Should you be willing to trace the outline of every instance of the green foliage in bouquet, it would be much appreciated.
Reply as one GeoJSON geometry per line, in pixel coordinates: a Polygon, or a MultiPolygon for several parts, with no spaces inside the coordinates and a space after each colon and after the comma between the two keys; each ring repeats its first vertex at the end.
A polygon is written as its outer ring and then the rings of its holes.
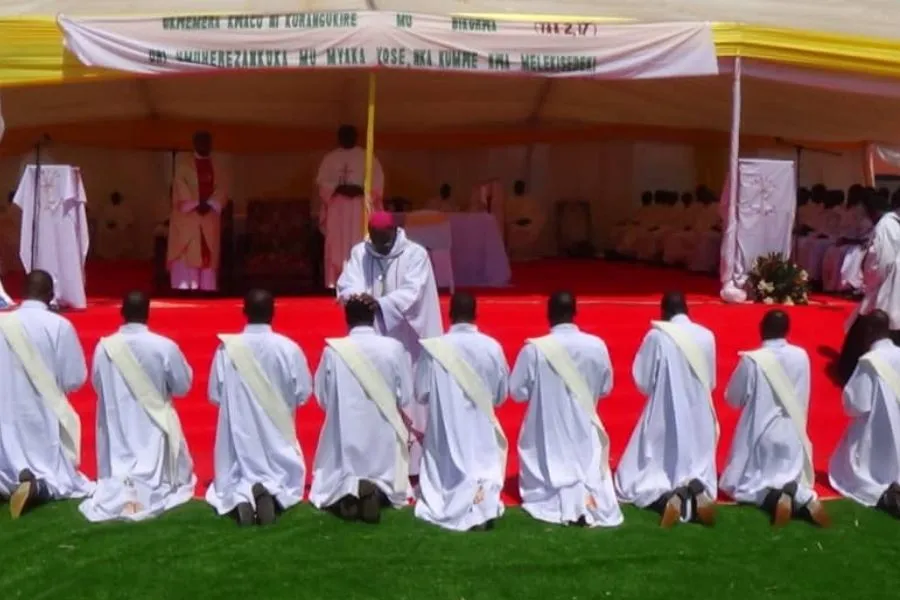
{"type": "Polygon", "coordinates": [[[749,294],[758,302],[769,304],[808,304],[808,273],[798,265],[778,253],[772,253],[757,258],[748,279],[749,294]]]}

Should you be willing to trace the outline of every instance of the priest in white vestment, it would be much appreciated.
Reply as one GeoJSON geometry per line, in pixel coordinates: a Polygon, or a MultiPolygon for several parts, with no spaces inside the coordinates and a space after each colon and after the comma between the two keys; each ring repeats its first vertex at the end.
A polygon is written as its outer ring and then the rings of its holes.
{"type": "Polygon", "coordinates": [[[17,310],[0,316],[0,496],[10,496],[10,512],[15,520],[25,511],[51,500],[86,497],[95,487],[79,470],[81,459],[81,421],[65,395],[82,387],[87,377],[84,354],[75,330],[68,320],[48,309],[54,294],[52,279],[46,271],[34,270],[27,276],[25,300],[17,310]]]}
{"type": "Polygon", "coordinates": [[[900,341],[900,216],[890,208],[889,201],[878,194],[870,194],[864,202],[867,214],[871,221],[876,223],[863,262],[863,287],[864,297],[849,321],[850,326],[847,332],[841,352],[838,368],[841,380],[846,383],[856,366],[857,359],[865,352],[867,346],[863,339],[863,320],[859,319],[879,308],[890,317],[890,327],[895,343],[900,341]]]}
{"type": "Polygon", "coordinates": [[[120,192],[114,192],[107,203],[97,209],[97,242],[95,246],[97,250],[97,256],[104,259],[111,260],[134,257],[133,250],[135,246],[134,227],[135,221],[132,209],[125,201],[120,192]]]}
{"type": "Polygon", "coordinates": [[[822,269],[822,286],[825,291],[834,292],[842,291],[846,287],[842,275],[844,265],[848,258],[860,264],[865,251],[864,245],[868,234],[872,227],[865,213],[862,200],[866,193],[864,188],[858,184],[851,187],[848,192],[847,201],[840,213],[841,218],[836,242],[826,250],[823,258],[822,269]],[[852,258],[855,253],[858,259],[852,258]]]}
{"type": "Polygon", "coordinates": [[[515,401],[528,403],[518,442],[520,488],[523,509],[534,518],[550,523],[591,527],[613,527],[623,523],[623,516],[616,498],[609,462],[609,438],[597,412],[596,403],[610,394],[613,386],[612,366],[606,345],[600,338],[580,331],[573,321],[576,313],[576,298],[568,292],[558,292],[551,296],[548,303],[549,334],[528,341],[517,357],[509,382],[510,394],[515,401]]]}
{"type": "Polygon", "coordinates": [[[296,436],[295,417],[296,408],[306,402],[311,394],[312,382],[307,360],[301,348],[289,338],[274,332],[271,325],[274,315],[274,299],[268,291],[251,290],[245,298],[243,310],[248,323],[241,334],[218,336],[221,342],[214,356],[209,379],[209,400],[219,408],[214,453],[214,481],[207,491],[206,500],[221,515],[231,514],[241,526],[254,524],[267,525],[275,522],[277,514],[301,502],[303,497],[306,472],[303,453],[296,436]]]}
{"type": "Polygon", "coordinates": [[[810,365],[807,351],[786,341],[790,323],[787,314],[780,310],[772,310],[765,315],[760,326],[763,347],[742,354],[739,363],[730,380],[725,395],[726,402],[741,412],[727,462],[720,481],[720,488],[736,501],[758,505],[771,514],[773,525],[780,527],[786,525],[794,515],[805,517],[822,526],[830,525],[830,521],[813,488],[815,480],[812,446],[807,433],[807,425],[810,395],[810,365]]]}
{"type": "Polygon", "coordinates": [[[175,290],[213,292],[217,291],[221,251],[221,216],[229,200],[230,173],[224,159],[213,152],[212,137],[208,132],[200,131],[193,135],[193,153],[179,153],[175,160],[171,199],[172,205],[169,220],[167,263],[170,273],[171,287],[175,290]]]}
{"type": "Polygon", "coordinates": [[[864,354],[843,391],[844,408],[851,421],[831,457],[829,467],[829,480],[832,487],[843,495],[865,506],[879,508],[900,519],[900,348],[892,342],[889,336],[889,316],[884,312],[876,309],[866,320],[866,340],[871,342],[868,353],[864,354]]]}
{"type": "Polygon", "coordinates": [[[506,220],[506,234],[507,244],[511,260],[522,261],[536,259],[542,255],[541,238],[550,208],[542,205],[537,199],[530,195],[526,194],[526,186],[524,181],[518,179],[514,184],[512,197],[507,201],[505,214],[506,220]]]}
{"type": "Polygon", "coordinates": [[[643,223],[649,219],[652,213],[653,203],[653,194],[649,191],[644,191],[641,196],[641,204],[637,211],[631,216],[616,223],[611,229],[609,236],[609,248],[615,252],[621,254],[623,241],[627,235],[629,230],[637,227],[641,227],[643,223]]]}
{"type": "Polygon", "coordinates": [[[315,395],[326,416],[320,435],[314,463],[310,502],[319,509],[330,510],[342,518],[373,524],[380,522],[381,511],[385,506],[404,507],[412,497],[409,478],[409,435],[402,413],[413,397],[412,366],[407,352],[397,340],[377,334],[375,326],[375,307],[369,300],[357,296],[346,299],[345,310],[349,336],[326,339],[326,347],[315,376],[315,395]]]}
{"type": "Polygon", "coordinates": [[[365,236],[365,210],[367,204],[370,211],[382,209],[384,178],[382,167],[377,157],[373,157],[371,198],[364,198],[366,150],[357,145],[358,134],[355,127],[342,124],[337,133],[339,147],[327,154],[319,165],[316,182],[321,202],[319,215],[320,225],[325,237],[324,267],[325,283],[328,288],[334,288],[338,278],[355,245],[363,241],[365,236]]]}
{"type": "Polygon", "coordinates": [[[93,387],[98,396],[96,437],[98,480],[94,493],[79,506],[80,511],[89,521],[98,522],[114,520],[140,521],[155,517],[190,500],[193,496],[196,483],[191,457],[172,398],[185,396],[189,392],[192,381],[192,371],[176,342],[148,330],[150,299],[142,292],[132,292],[124,297],[121,310],[124,322],[117,332],[100,340],[94,354],[92,368],[93,387]]]}
{"type": "MultiPolygon", "coordinates": [[[[378,333],[398,340],[406,350],[412,364],[416,364],[422,350],[418,339],[438,336],[443,332],[438,294],[431,262],[427,250],[407,237],[404,230],[396,226],[391,213],[377,212],[370,217],[368,241],[361,242],[354,247],[337,283],[337,298],[343,303],[355,296],[359,296],[372,304],[376,312],[375,328],[378,333]]],[[[422,449],[421,442],[425,427],[427,414],[426,406],[412,402],[406,409],[410,427],[411,457],[411,475],[418,475],[422,449]]]]}
{"type": "Polygon", "coordinates": [[[445,213],[459,212],[459,208],[452,198],[452,189],[449,184],[444,183],[440,186],[438,195],[428,200],[425,205],[425,210],[437,211],[445,213]]]}
{"type": "Polygon", "coordinates": [[[711,396],[716,380],[715,340],[711,331],[689,319],[686,301],[681,293],[671,292],[664,295],[661,304],[663,320],[653,322],[636,355],[632,372],[636,386],[648,400],[618,466],[616,477],[617,493],[622,500],[643,508],[654,508],[662,513],[661,526],[670,527],[679,521],[697,520],[706,525],[714,524],[717,490],[716,451],[719,435],[719,427],[711,396]]]}
{"type": "Polygon", "coordinates": [[[843,192],[839,190],[829,190],[824,202],[824,208],[813,223],[813,229],[810,234],[798,240],[796,262],[809,273],[810,281],[821,281],[824,257],[829,247],[833,246],[841,236],[841,228],[844,198],[843,192]]]}
{"type": "Polygon", "coordinates": [[[416,400],[429,408],[421,471],[419,495],[415,508],[417,517],[446,529],[461,531],[490,529],[504,511],[501,494],[505,479],[508,442],[495,413],[495,408],[505,401],[508,390],[508,366],[501,346],[496,340],[480,332],[475,324],[477,302],[469,293],[457,292],[451,300],[450,311],[451,326],[447,334],[440,337],[421,340],[424,350],[416,368],[416,400]]]}

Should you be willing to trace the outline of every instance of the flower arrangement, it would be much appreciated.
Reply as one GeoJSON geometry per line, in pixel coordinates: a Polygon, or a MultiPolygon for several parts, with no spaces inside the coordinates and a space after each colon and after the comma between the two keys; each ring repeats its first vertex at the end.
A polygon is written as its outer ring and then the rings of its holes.
{"type": "Polygon", "coordinates": [[[802,305],[808,304],[808,273],[798,265],[777,252],[756,258],[747,283],[749,295],[757,301],[767,304],[802,305]]]}

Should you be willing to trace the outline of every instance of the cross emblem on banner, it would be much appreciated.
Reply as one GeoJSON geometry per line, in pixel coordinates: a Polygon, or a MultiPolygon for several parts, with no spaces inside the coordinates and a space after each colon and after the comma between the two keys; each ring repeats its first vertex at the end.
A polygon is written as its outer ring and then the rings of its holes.
{"type": "Polygon", "coordinates": [[[775,186],[771,178],[760,175],[750,177],[750,183],[759,190],[759,202],[750,206],[756,212],[766,216],[773,214],[776,210],[775,206],[771,203],[770,199],[775,192],[775,186]]]}

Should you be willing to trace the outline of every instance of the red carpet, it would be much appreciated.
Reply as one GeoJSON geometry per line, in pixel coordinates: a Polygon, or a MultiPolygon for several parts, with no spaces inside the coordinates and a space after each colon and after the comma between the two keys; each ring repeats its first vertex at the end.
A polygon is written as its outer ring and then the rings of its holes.
{"type": "MultiPolygon", "coordinates": [[[[594,261],[544,261],[515,268],[513,287],[479,292],[479,326],[502,343],[511,365],[525,338],[546,332],[543,295],[562,287],[578,293],[579,311],[577,322],[581,328],[604,338],[610,348],[616,381],[612,395],[601,403],[600,413],[612,440],[612,461],[616,464],[644,404],[630,377],[632,360],[651,319],[657,318],[659,294],[670,289],[687,292],[693,319],[711,328],[717,336],[718,366],[715,399],[723,433],[718,453],[720,469],[728,450],[738,415],[723,403],[722,394],[739,352],[758,344],[757,323],[767,307],[759,305],[725,306],[718,299],[715,280],[667,269],[594,261]]],[[[177,340],[195,370],[192,394],[177,403],[203,492],[212,475],[212,454],[216,417],[215,409],[206,401],[207,376],[218,333],[239,331],[243,324],[239,300],[187,301],[156,301],[150,327],[177,340]]],[[[820,488],[824,494],[828,459],[846,423],[838,387],[828,378],[827,369],[837,352],[842,338],[842,325],[852,306],[845,301],[819,298],[815,306],[789,308],[793,322],[792,341],[808,349],[813,369],[810,427],[820,488]]],[[[117,297],[130,286],[145,287],[150,275],[146,264],[93,265],[88,272],[91,307],[86,311],[69,315],[79,331],[89,361],[99,336],[110,334],[119,324],[117,297]]],[[[300,343],[314,371],[327,336],[342,335],[345,330],[340,310],[331,298],[280,298],[274,327],[300,343]]],[[[85,472],[95,475],[95,397],[89,385],[72,398],[83,419],[85,472]]],[[[311,468],[323,415],[313,399],[297,413],[298,432],[307,463],[311,468]]],[[[525,408],[509,402],[499,410],[500,419],[514,448],[525,408]]],[[[510,478],[518,472],[517,454],[512,450],[508,467],[510,478]]],[[[517,493],[513,479],[507,487],[507,500],[515,503],[517,493]]],[[[10,281],[7,289],[18,290],[18,285],[10,281]]]]}

